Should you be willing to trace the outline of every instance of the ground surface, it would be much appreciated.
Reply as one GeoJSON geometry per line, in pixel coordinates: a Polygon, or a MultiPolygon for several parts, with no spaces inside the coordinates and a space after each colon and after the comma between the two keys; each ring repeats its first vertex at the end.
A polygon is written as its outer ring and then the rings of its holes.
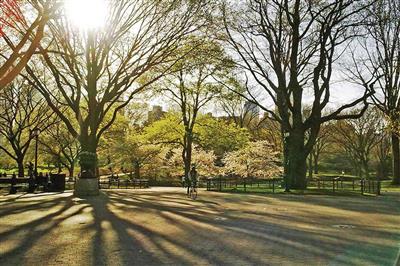
{"type": "Polygon", "coordinates": [[[74,198],[71,193],[23,194],[0,196],[0,265],[194,265],[386,265],[394,265],[400,242],[400,193],[378,197],[356,197],[309,195],[245,195],[200,191],[198,201],[187,199],[180,188],[154,188],[144,190],[117,190],[103,191],[101,196],[84,199],[74,198]]]}

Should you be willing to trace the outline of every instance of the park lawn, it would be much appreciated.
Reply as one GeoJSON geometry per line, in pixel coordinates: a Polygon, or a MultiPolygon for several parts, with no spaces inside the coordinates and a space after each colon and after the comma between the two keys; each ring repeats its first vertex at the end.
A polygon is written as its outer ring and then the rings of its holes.
{"type": "MultiPolygon", "coordinates": [[[[357,186],[354,191],[350,183],[344,183],[342,187],[333,191],[331,184],[328,182],[325,188],[319,188],[315,186],[310,186],[305,190],[291,190],[289,194],[314,195],[325,195],[348,196],[362,196],[360,189],[361,188],[357,186]]],[[[234,187],[223,187],[221,192],[232,193],[267,194],[279,193],[280,194],[285,194],[284,189],[281,185],[275,184],[274,190],[273,192],[272,186],[265,184],[261,184],[259,185],[255,184],[251,185],[247,184],[246,188],[241,184],[234,187]]],[[[387,192],[400,192],[400,187],[391,185],[389,180],[385,181],[382,181],[382,193],[387,192]]],[[[364,192],[363,196],[376,196],[375,194],[371,193],[364,192]]]]}
{"type": "Polygon", "coordinates": [[[341,173],[323,172],[321,172],[317,174],[313,174],[313,178],[328,177],[335,177],[342,176],[347,178],[360,179],[358,176],[345,174],[346,175],[342,175],[341,173]]]}
{"type": "Polygon", "coordinates": [[[391,180],[386,180],[381,182],[381,188],[382,192],[400,192],[400,186],[393,185],[391,184],[391,180]]]}
{"type": "MultiPolygon", "coordinates": [[[[327,188],[323,189],[319,189],[316,187],[310,187],[305,190],[291,190],[289,194],[300,195],[325,195],[348,196],[361,196],[361,192],[357,190],[353,191],[348,189],[346,190],[337,190],[333,193],[332,189],[327,188]]],[[[272,189],[265,187],[254,187],[246,186],[246,191],[243,186],[239,186],[236,188],[223,188],[221,192],[228,193],[232,193],[255,194],[287,194],[283,188],[277,187],[273,193],[272,189]]],[[[366,195],[370,195],[375,196],[374,194],[363,193],[366,195]]]]}
{"type": "MultiPolygon", "coordinates": [[[[50,172],[54,172],[58,169],[53,167],[48,167],[38,166],[38,170],[39,174],[41,172],[45,173],[50,172]]],[[[13,174],[13,173],[17,174],[18,172],[18,168],[12,168],[8,169],[0,168],[0,173],[5,173],[9,175],[13,174]]],[[[26,168],[25,166],[25,174],[27,174],[28,170],[27,166],[26,168]]]]}

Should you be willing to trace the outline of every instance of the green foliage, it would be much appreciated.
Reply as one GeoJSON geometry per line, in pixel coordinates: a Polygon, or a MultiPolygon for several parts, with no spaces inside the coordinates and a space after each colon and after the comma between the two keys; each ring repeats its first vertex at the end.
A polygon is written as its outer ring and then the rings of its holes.
{"type": "Polygon", "coordinates": [[[225,153],[233,151],[244,147],[249,141],[250,136],[248,130],[244,128],[239,128],[233,123],[221,119],[217,119],[206,115],[199,117],[197,125],[194,129],[198,136],[197,143],[205,149],[208,150],[213,150],[217,156],[222,157],[225,153]]]}
{"type": "Polygon", "coordinates": [[[166,114],[165,117],[159,120],[144,128],[143,133],[143,137],[149,142],[155,144],[169,145],[174,147],[178,147],[183,145],[184,126],[181,122],[182,121],[178,113],[171,112],[166,114]]]}

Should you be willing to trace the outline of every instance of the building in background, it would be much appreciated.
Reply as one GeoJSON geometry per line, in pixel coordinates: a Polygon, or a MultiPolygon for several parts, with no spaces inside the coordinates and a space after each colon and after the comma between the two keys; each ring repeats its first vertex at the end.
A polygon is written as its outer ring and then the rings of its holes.
{"type": "Polygon", "coordinates": [[[148,111],[147,122],[147,124],[150,124],[156,121],[161,119],[165,114],[166,112],[162,110],[162,107],[158,105],[154,105],[152,108],[152,110],[148,111]]]}

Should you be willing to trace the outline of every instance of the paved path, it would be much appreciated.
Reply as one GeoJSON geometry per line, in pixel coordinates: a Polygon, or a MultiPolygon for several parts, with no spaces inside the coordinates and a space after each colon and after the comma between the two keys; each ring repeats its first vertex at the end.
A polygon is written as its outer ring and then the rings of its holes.
{"type": "Polygon", "coordinates": [[[105,191],[98,197],[83,199],[76,198],[70,193],[23,194],[0,196],[0,265],[280,265],[394,265],[400,242],[400,195],[377,197],[367,197],[277,195],[245,195],[200,191],[198,200],[193,201],[185,197],[180,188],[154,188],[143,190],[115,190],[105,191]]]}

